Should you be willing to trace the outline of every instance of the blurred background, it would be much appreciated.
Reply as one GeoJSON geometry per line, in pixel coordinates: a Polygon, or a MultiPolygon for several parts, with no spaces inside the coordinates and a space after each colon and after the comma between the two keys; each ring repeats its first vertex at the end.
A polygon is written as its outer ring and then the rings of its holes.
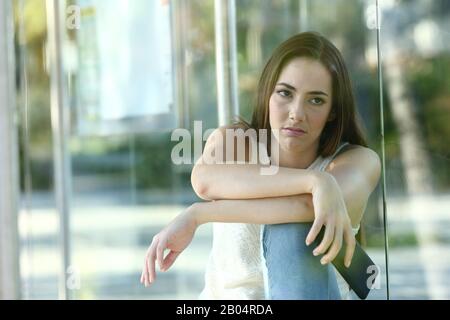
{"type": "Polygon", "coordinates": [[[450,299],[450,156],[447,139],[450,133],[450,2],[445,0],[263,0],[60,0],[5,0],[0,6],[0,299],[196,299],[204,284],[203,276],[212,242],[212,225],[204,225],[199,228],[193,241],[168,272],[160,274],[152,287],[144,288],[139,281],[145,253],[152,239],[172,218],[198,199],[190,186],[191,164],[175,165],[171,159],[172,148],[179,142],[171,140],[172,130],[183,127],[193,133],[194,121],[202,121],[203,130],[226,124],[235,114],[250,119],[258,77],[273,49],[286,38],[303,31],[318,30],[340,49],[348,66],[370,146],[385,160],[385,174],[369,200],[359,238],[381,271],[380,284],[369,294],[369,299],[450,299]]]}

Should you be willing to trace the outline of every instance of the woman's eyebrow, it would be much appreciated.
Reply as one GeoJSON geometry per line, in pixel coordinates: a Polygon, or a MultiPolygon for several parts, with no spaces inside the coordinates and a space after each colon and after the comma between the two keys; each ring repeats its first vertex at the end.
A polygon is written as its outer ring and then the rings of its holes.
{"type": "Polygon", "coordinates": [[[309,92],[308,93],[308,94],[317,95],[323,95],[327,96],[329,95],[322,91],[311,91],[309,92]]]}
{"type": "Polygon", "coordinates": [[[291,90],[296,91],[296,88],[291,85],[288,84],[283,82],[279,82],[281,83],[277,83],[277,85],[282,85],[286,87],[291,90]]]}
{"type": "MultiPolygon", "coordinates": [[[[310,91],[306,93],[308,94],[315,95],[322,95],[327,96],[329,95],[322,91],[310,91]]],[[[286,87],[291,90],[296,91],[296,88],[291,85],[288,84],[283,82],[279,82],[281,83],[277,83],[277,85],[281,85],[286,87]]]]}

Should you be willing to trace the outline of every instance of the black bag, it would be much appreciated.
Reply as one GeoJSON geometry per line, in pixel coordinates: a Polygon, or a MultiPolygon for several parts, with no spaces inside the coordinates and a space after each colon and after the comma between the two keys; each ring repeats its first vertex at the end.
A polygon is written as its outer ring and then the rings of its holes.
{"type": "MultiPolygon", "coordinates": [[[[374,282],[379,275],[379,269],[363,249],[357,241],[356,244],[354,254],[349,269],[344,265],[346,246],[344,240],[341,250],[332,262],[336,269],[360,299],[366,299],[374,282]]],[[[317,247],[321,242],[323,238],[325,230],[324,226],[311,246],[317,247]]]]}

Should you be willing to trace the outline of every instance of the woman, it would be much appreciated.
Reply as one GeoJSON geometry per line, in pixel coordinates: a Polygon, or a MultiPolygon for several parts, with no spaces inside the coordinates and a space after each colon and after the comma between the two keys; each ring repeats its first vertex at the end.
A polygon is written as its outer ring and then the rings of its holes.
{"type": "Polygon", "coordinates": [[[213,229],[213,246],[206,270],[205,286],[200,299],[344,299],[350,291],[341,277],[338,284],[332,262],[342,247],[345,252],[345,265],[350,265],[355,245],[355,237],[370,194],[376,187],[380,174],[380,161],[378,155],[368,148],[360,129],[349,76],[341,55],[334,45],[318,33],[306,32],[292,37],[277,47],[263,70],[258,87],[256,104],[251,124],[247,125],[243,122],[237,125],[216,129],[207,141],[202,158],[193,168],[191,180],[194,190],[205,202],[193,204],[154,237],[146,256],[141,282],[147,286],[155,280],[155,260],[165,272],[191,241],[197,227],[203,223],[215,222],[213,229]],[[266,129],[270,134],[266,146],[268,150],[277,150],[277,157],[270,153],[271,165],[279,166],[277,172],[271,175],[261,175],[262,164],[249,161],[256,148],[251,139],[246,141],[244,154],[236,152],[235,148],[227,146],[226,130],[266,129]],[[325,229],[324,237],[317,247],[310,246],[324,225],[325,229]],[[215,162],[205,161],[206,155],[219,155],[215,162]],[[231,158],[241,163],[223,164],[222,160],[231,158]],[[171,251],[164,257],[166,248],[171,251]]]}

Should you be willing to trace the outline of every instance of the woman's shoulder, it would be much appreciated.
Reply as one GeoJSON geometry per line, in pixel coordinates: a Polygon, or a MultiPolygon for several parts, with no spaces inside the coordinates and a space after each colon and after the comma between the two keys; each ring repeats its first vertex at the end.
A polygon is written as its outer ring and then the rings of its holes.
{"type": "Polygon", "coordinates": [[[381,160],[377,153],[371,149],[367,147],[359,145],[350,145],[345,146],[349,148],[341,152],[334,158],[330,161],[326,163],[324,171],[331,173],[339,168],[352,167],[351,172],[360,172],[367,178],[373,188],[378,182],[381,171],[381,160]]]}
{"type": "Polygon", "coordinates": [[[379,155],[372,149],[368,147],[362,146],[357,144],[353,144],[347,143],[341,149],[338,154],[334,157],[332,162],[335,164],[339,162],[346,162],[351,161],[357,163],[363,163],[366,165],[371,165],[375,167],[379,167],[381,165],[381,161],[379,155]]]}
{"type": "Polygon", "coordinates": [[[343,153],[344,152],[352,151],[353,154],[364,155],[366,156],[377,157],[379,158],[378,154],[372,149],[368,147],[362,146],[357,144],[353,144],[347,143],[342,149],[343,153]]]}
{"type": "Polygon", "coordinates": [[[342,149],[349,150],[364,147],[362,146],[357,144],[353,144],[346,141],[342,141],[339,145],[339,146],[343,146],[342,149]]]}

